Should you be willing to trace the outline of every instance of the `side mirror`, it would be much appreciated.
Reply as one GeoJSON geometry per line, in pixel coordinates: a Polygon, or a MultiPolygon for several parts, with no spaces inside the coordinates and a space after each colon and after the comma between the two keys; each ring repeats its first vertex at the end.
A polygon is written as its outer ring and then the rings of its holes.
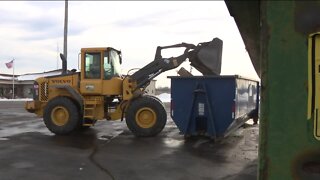
{"type": "Polygon", "coordinates": [[[122,64],[122,54],[120,50],[119,55],[120,64],[122,64]]]}

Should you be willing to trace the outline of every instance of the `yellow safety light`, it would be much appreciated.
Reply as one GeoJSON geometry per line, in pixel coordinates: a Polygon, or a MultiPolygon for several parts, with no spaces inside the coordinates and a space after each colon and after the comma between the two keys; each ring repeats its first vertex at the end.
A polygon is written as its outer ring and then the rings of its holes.
{"type": "Polygon", "coordinates": [[[314,122],[314,135],[317,140],[320,140],[320,32],[318,32],[310,35],[308,41],[308,112],[307,116],[308,120],[313,120],[314,122]]]}

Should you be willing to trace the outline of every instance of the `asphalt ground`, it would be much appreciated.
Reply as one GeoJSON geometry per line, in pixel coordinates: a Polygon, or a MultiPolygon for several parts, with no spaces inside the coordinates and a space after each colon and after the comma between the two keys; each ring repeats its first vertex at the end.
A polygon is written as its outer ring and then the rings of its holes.
{"type": "Polygon", "coordinates": [[[24,110],[24,102],[0,102],[0,180],[74,180],[106,180],[110,179],[123,180],[171,180],[212,180],[252,180],[257,178],[258,134],[258,126],[246,125],[228,137],[216,142],[204,137],[193,138],[186,140],[169,117],[165,128],[158,136],[150,138],[135,138],[126,126],[125,122],[117,121],[112,122],[106,121],[98,121],[95,126],[84,132],[65,136],[57,136],[51,133],[45,126],[42,119],[24,110]]]}

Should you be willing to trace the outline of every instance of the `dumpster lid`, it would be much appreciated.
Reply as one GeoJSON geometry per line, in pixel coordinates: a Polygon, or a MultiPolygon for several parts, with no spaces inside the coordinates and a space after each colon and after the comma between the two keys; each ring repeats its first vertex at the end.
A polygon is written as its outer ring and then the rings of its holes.
{"type": "Polygon", "coordinates": [[[256,79],[250,78],[244,76],[236,75],[218,75],[220,76],[212,75],[208,75],[204,76],[167,76],[167,78],[174,79],[205,79],[209,78],[222,79],[242,79],[251,81],[260,82],[260,81],[256,79]]]}

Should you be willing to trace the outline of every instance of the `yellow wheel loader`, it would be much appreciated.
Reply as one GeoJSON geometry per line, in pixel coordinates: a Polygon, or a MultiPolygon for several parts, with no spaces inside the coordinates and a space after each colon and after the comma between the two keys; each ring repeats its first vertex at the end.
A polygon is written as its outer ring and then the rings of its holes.
{"type": "Polygon", "coordinates": [[[161,73],[168,70],[176,68],[187,59],[192,63],[190,64],[205,75],[220,75],[221,65],[222,41],[216,37],[212,41],[201,43],[197,45],[183,43],[170,46],[157,47],[154,61],[130,75],[122,75],[120,65],[122,63],[121,52],[111,47],[103,48],[81,48],[81,68],[80,72],[75,72],[75,70],[67,71],[67,59],[61,54],[60,55],[62,62],[62,75],[42,77],[35,80],[33,87],[33,101],[26,102],[25,107],[28,112],[34,113],[43,118],[45,124],[50,131],[56,134],[63,135],[88,127],[93,126],[97,120],[122,120],[125,118],[127,126],[135,136],[143,137],[154,136],[161,132],[165,125],[167,120],[167,115],[163,103],[156,97],[145,94],[144,90],[151,80],[161,73]],[[176,57],[163,58],[161,54],[161,50],[170,48],[185,48],[184,54],[176,57]]]}

